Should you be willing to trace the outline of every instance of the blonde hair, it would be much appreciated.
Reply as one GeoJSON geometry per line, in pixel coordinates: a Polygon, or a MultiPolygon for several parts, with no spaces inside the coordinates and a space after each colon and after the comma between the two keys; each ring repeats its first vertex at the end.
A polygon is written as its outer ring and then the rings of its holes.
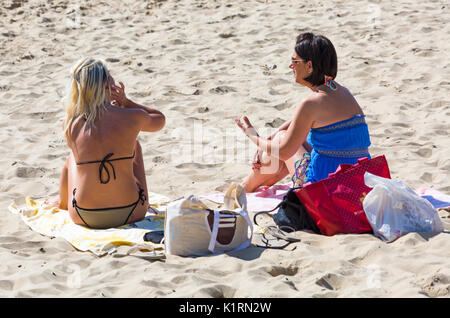
{"type": "Polygon", "coordinates": [[[70,132],[70,127],[81,118],[85,118],[87,128],[90,130],[95,127],[94,122],[95,118],[104,112],[106,103],[109,102],[109,84],[107,89],[105,83],[109,82],[109,72],[104,62],[98,59],[85,58],[75,64],[71,71],[72,77],[68,92],[65,100],[66,118],[64,124],[64,134],[67,139],[70,132]]]}

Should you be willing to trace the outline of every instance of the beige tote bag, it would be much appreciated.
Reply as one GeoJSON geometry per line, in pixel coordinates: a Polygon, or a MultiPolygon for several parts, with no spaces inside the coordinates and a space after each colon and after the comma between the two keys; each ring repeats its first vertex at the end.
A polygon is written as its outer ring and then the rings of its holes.
{"type": "Polygon", "coordinates": [[[243,249],[251,245],[251,240],[253,232],[253,226],[247,212],[247,207],[245,190],[240,185],[234,184],[227,190],[223,205],[207,200],[202,200],[193,195],[176,201],[168,205],[165,218],[165,235],[164,240],[166,253],[175,255],[186,256],[201,256],[215,254],[243,249]]]}

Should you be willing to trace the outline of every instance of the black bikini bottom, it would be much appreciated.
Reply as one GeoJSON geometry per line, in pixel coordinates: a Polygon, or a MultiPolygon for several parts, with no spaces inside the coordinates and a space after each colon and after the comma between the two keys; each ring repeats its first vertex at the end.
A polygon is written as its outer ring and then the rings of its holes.
{"type": "Polygon", "coordinates": [[[99,209],[88,209],[79,207],[76,202],[75,197],[76,189],[73,190],[73,196],[72,205],[75,209],[81,219],[85,224],[88,228],[103,229],[112,228],[120,226],[127,224],[129,217],[131,216],[139,202],[144,206],[146,199],[143,189],[139,188],[139,196],[136,202],[126,206],[116,207],[111,207],[99,209]]]}

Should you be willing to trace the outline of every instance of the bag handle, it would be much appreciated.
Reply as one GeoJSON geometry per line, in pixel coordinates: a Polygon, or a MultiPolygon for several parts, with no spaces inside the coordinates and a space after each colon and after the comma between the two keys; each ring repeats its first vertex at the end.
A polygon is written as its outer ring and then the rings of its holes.
{"type": "Polygon", "coordinates": [[[335,172],[331,173],[329,173],[328,177],[331,177],[336,175],[336,174],[344,172],[352,168],[354,166],[350,164],[340,164],[335,172]]]}
{"type": "Polygon", "coordinates": [[[362,158],[358,158],[357,160],[357,164],[353,165],[349,164],[340,164],[336,171],[332,173],[331,173],[327,176],[330,177],[337,175],[336,174],[344,172],[361,164],[369,160],[368,157],[364,157],[362,158]]]}
{"type": "Polygon", "coordinates": [[[214,250],[217,238],[218,232],[218,227],[220,219],[219,212],[220,214],[220,211],[214,210],[214,217],[212,229],[211,236],[208,248],[208,250],[214,253],[214,250]]]}
{"type": "MultiPolygon", "coordinates": [[[[293,232],[296,230],[288,226],[281,226],[275,225],[277,226],[268,226],[263,229],[263,236],[265,239],[265,233],[268,233],[280,240],[280,239],[286,241],[286,244],[282,246],[274,247],[268,245],[268,241],[266,242],[266,246],[259,246],[262,247],[269,248],[282,249],[294,242],[299,242],[301,239],[290,236],[284,230],[283,232],[283,228],[289,229],[293,232]]],[[[288,205],[292,206],[298,209],[302,208],[301,206],[286,199],[286,195],[281,202],[277,206],[271,210],[266,211],[262,211],[255,213],[253,221],[254,221],[255,225],[259,226],[256,220],[257,216],[264,214],[268,214],[281,207],[288,205]]],[[[294,191],[302,188],[306,185],[304,184],[301,186],[292,188],[287,191],[294,191]]]]}
{"type": "Polygon", "coordinates": [[[358,158],[358,164],[360,164],[364,162],[369,160],[368,157],[364,157],[362,158],[358,158]]]}
{"type": "Polygon", "coordinates": [[[272,210],[262,211],[255,213],[254,218],[253,216],[253,221],[255,224],[255,225],[259,226],[259,225],[256,220],[257,216],[264,214],[270,214],[268,213],[272,212],[280,207],[283,203],[283,201],[281,202],[274,208],[272,210]]]}
{"type": "MultiPolygon", "coordinates": [[[[293,206],[297,208],[299,208],[301,207],[294,203],[288,201],[283,199],[277,206],[276,205],[273,209],[265,211],[256,212],[253,218],[253,223],[254,221],[255,225],[259,226],[259,225],[256,220],[256,217],[263,214],[268,214],[271,212],[272,212],[277,209],[284,204],[288,204],[293,206]]],[[[290,188],[289,192],[291,190],[294,191],[302,188],[307,184],[304,184],[297,187],[290,188]]]]}

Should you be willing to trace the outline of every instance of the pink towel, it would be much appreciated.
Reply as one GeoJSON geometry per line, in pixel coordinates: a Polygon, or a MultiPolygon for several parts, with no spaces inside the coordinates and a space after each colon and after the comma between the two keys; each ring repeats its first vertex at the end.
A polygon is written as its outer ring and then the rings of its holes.
{"type": "MultiPolygon", "coordinates": [[[[270,187],[266,186],[259,187],[255,192],[247,194],[247,208],[249,212],[255,212],[271,210],[279,204],[290,187],[290,184],[286,184],[282,185],[274,185],[270,187]]],[[[202,195],[201,197],[215,202],[222,203],[224,198],[224,193],[212,193],[210,194],[202,195]]]]}

